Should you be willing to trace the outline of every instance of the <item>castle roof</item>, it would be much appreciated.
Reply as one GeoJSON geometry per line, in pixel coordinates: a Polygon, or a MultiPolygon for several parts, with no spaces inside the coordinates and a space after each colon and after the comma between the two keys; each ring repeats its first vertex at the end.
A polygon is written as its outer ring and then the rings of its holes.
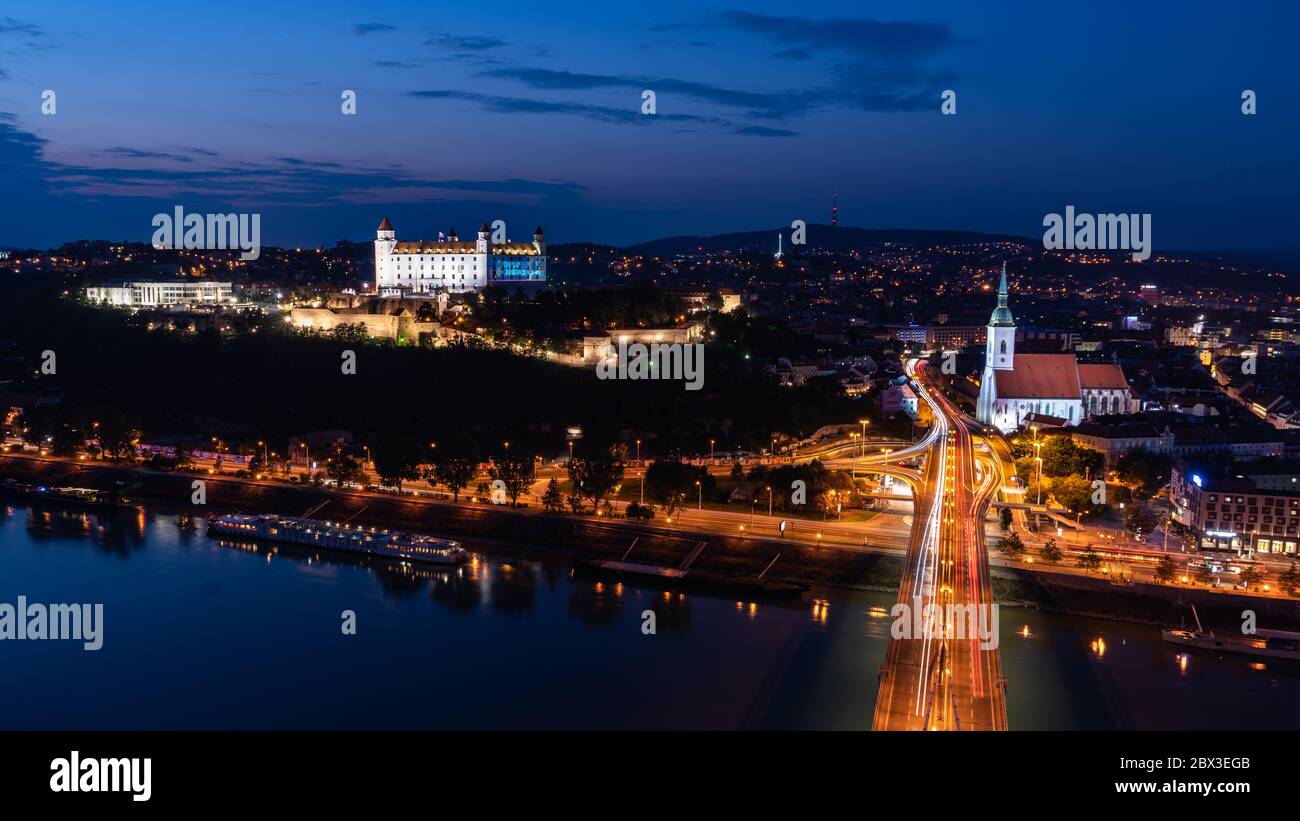
{"type": "MultiPolygon", "coordinates": [[[[393,254],[477,254],[477,242],[463,242],[450,239],[434,241],[404,241],[395,243],[393,254]]],[[[492,254],[517,256],[522,255],[537,255],[533,243],[515,242],[507,243],[490,243],[489,247],[492,254]]]]}
{"type": "Polygon", "coordinates": [[[394,230],[392,225],[389,220],[389,218],[385,215],[382,220],[377,230],[384,231],[390,231],[394,230]]]}

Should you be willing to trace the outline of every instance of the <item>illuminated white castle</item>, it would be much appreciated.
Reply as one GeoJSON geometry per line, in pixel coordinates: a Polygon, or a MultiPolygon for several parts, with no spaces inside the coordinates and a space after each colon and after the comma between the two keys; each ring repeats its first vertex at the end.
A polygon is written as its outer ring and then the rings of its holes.
{"type": "Polygon", "coordinates": [[[492,242],[489,227],[485,222],[479,229],[476,241],[460,242],[454,229],[435,240],[398,242],[392,225],[385,215],[379,226],[375,243],[375,270],[377,290],[382,294],[420,293],[443,289],[449,292],[468,292],[480,290],[489,285],[509,285],[528,282],[544,282],[546,278],[546,250],[543,232],[539,226],[535,231],[532,242],[492,242]]]}

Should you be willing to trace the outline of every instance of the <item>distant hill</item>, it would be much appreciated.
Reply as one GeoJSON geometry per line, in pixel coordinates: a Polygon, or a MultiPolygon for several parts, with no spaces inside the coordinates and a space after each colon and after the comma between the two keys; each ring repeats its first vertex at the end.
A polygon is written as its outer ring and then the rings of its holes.
{"type": "MultiPolygon", "coordinates": [[[[807,228],[807,246],[834,251],[847,251],[893,243],[915,246],[1000,241],[1028,244],[1039,242],[1026,237],[955,230],[909,229],[868,229],[811,223],[807,228]]],[[[787,251],[798,250],[789,248],[790,228],[782,228],[704,236],[679,236],[654,240],[630,246],[627,250],[649,256],[668,256],[695,252],[742,251],[772,252],[776,250],[777,234],[784,233],[787,251]]]]}
{"type": "Polygon", "coordinates": [[[1189,258],[1200,259],[1221,259],[1242,264],[1292,271],[1300,271],[1300,248],[1263,248],[1259,249],[1229,249],[1221,251],[1196,251],[1186,252],[1189,258]]]}

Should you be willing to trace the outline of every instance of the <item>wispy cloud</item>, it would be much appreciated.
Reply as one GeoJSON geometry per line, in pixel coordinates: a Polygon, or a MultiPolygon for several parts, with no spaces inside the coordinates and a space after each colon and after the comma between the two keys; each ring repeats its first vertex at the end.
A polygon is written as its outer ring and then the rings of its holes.
{"type": "Polygon", "coordinates": [[[6,16],[0,19],[0,34],[19,34],[27,36],[41,36],[44,32],[38,26],[6,16]]]}
{"type": "Polygon", "coordinates": [[[480,51],[496,49],[507,46],[508,42],[495,36],[479,35],[460,35],[448,33],[436,33],[431,35],[425,40],[425,45],[452,50],[480,51]]]}
{"type": "Polygon", "coordinates": [[[562,90],[586,90],[608,88],[620,88],[636,90],[652,89],[659,93],[669,93],[724,106],[751,109],[774,109],[786,107],[788,100],[788,92],[767,93],[732,89],[705,83],[659,77],[603,75],[524,67],[486,70],[480,76],[512,80],[536,89],[562,90]]]}
{"type": "Polygon", "coordinates": [[[788,51],[793,48],[805,48],[817,53],[837,52],[859,58],[915,59],[931,55],[951,47],[958,42],[946,24],[921,22],[889,22],[866,18],[829,18],[818,20],[802,17],[779,17],[738,10],[729,10],[712,17],[706,25],[713,27],[721,25],[733,30],[762,36],[788,51]]]}
{"type": "Polygon", "coordinates": [[[549,101],[532,98],[511,97],[450,90],[417,90],[406,92],[407,96],[425,99],[449,99],[476,103],[489,110],[501,113],[548,113],[569,114],[610,123],[648,123],[655,120],[718,126],[731,125],[726,120],[690,114],[659,114],[648,116],[639,113],[639,99],[637,107],[620,108],[582,103],[549,101]]]}
{"type": "Polygon", "coordinates": [[[354,24],[352,28],[353,33],[359,36],[363,36],[369,34],[387,32],[396,30],[396,26],[383,23],[370,22],[354,24]]]}
{"type": "Polygon", "coordinates": [[[177,162],[192,162],[192,157],[180,154],[136,149],[125,147],[112,147],[99,152],[104,155],[129,159],[144,159],[148,160],[159,159],[177,162]]]}

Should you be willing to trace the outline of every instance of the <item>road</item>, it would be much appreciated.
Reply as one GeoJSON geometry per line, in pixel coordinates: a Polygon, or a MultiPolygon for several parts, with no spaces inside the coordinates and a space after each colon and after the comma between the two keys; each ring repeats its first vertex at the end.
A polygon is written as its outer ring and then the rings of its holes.
{"type": "Polygon", "coordinates": [[[991,590],[984,522],[989,503],[1002,484],[1001,471],[990,458],[977,458],[972,432],[962,414],[936,389],[929,387],[924,362],[911,365],[920,396],[934,411],[935,423],[928,441],[923,480],[915,499],[915,517],[897,603],[892,614],[896,618],[882,671],[872,728],[883,730],[1007,730],[1004,682],[997,645],[996,613],[991,590]]]}

